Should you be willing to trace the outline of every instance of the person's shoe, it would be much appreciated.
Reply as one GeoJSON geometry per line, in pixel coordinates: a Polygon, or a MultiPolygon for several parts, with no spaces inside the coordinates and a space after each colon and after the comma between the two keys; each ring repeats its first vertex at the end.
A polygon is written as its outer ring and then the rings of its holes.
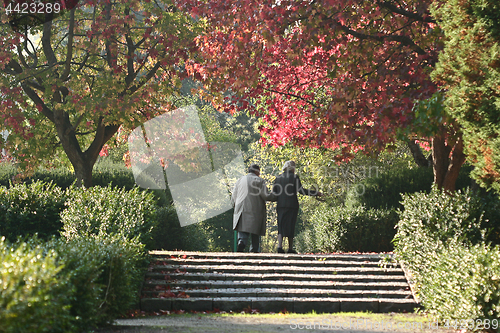
{"type": "Polygon", "coordinates": [[[244,252],[245,244],[241,242],[242,243],[238,243],[237,248],[237,252],[244,252]]]}
{"type": "Polygon", "coordinates": [[[296,251],[292,249],[288,249],[287,253],[292,254],[297,254],[297,252],[296,251]]]}
{"type": "Polygon", "coordinates": [[[285,252],[282,248],[278,248],[277,251],[279,253],[285,253],[285,252]]]}

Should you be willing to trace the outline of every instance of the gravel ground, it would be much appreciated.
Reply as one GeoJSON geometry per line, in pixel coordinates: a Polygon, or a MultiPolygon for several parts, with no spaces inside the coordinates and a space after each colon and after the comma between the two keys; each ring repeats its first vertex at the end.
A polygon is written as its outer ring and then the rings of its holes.
{"type": "Polygon", "coordinates": [[[406,333],[456,333],[461,331],[435,327],[436,323],[424,322],[414,314],[405,315],[403,320],[400,313],[395,317],[390,315],[378,316],[337,316],[333,315],[301,316],[276,315],[271,317],[258,315],[246,316],[238,316],[184,315],[150,317],[135,319],[121,319],[116,321],[112,327],[92,331],[96,333],[145,333],[178,332],[196,333],[200,332],[213,333],[225,332],[230,333],[276,332],[287,333],[302,331],[324,332],[361,333],[395,332],[406,333]]]}

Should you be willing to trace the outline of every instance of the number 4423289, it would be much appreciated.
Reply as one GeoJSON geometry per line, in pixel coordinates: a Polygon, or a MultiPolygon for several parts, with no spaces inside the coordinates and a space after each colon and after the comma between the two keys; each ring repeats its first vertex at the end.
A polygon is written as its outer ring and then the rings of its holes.
{"type": "Polygon", "coordinates": [[[28,1],[18,2],[12,3],[14,2],[5,3],[7,1],[4,1],[5,10],[7,15],[18,14],[48,14],[53,13],[58,14],[61,10],[61,4],[58,2],[53,3],[49,2],[45,3],[40,1],[28,1]]]}

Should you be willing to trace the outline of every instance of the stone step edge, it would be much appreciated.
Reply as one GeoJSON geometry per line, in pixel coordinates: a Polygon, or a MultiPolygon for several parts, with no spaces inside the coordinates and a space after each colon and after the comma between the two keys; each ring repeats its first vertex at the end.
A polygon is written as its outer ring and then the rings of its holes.
{"type": "Polygon", "coordinates": [[[334,274],[350,272],[363,273],[372,273],[392,275],[404,275],[402,268],[381,268],[359,267],[337,267],[334,269],[329,269],[326,267],[310,267],[306,268],[297,266],[268,266],[264,265],[256,266],[219,265],[157,265],[150,268],[151,271],[156,271],[201,272],[205,273],[222,271],[227,272],[257,272],[280,273],[291,271],[292,272],[300,272],[304,274],[314,274],[322,272],[327,272],[330,274],[334,274]]]}
{"type": "Polygon", "coordinates": [[[193,297],[282,297],[289,297],[312,298],[322,297],[329,298],[370,298],[415,299],[410,291],[400,290],[333,290],[329,289],[323,290],[302,290],[304,289],[290,290],[283,289],[270,290],[255,288],[256,289],[227,290],[229,289],[209,290],[204,289],[194,290],[159,290],[143,291],[142,296],[149,298],[156,298],[167,297],[171,293],[175,295],[174,297],[180,297],[186,295],[193,297]]]}
{"type": "Polygon", "coordinates": [[[205,280],[222,281],[237,280],[262,281],[267,280],[271,281],[278,280],[309,281],[354,281],[373,282],[377,281],[394,282],[407,282],[407,281],[404,275],[377,275],[361,274],[357,275],[339,274],[274,274],[270,273],[266,274],[222,273],[203,273],[199,272],[177,273],[149,272],[145,274],[145,279],[163,281],[190,280],[194,280],[207,281],[205,280]]]}
{"type": "MultiPolygon", "coordinates": [[[[289,260],[267,259],[262,260],[250,259],[193,259],[171,258],[155,258],[156,262],[154,265],[173,265],[180,264],[189,265],[193,264],[200,265],[235,265],[245,266],[258,264],[259,265],[264,264],[267,266],[301,266],[340,267],[361,267],[365,266],[370,267],[375,267],[383,269],[379,262],[371,261],[357,261],[335,260],[323,261],[317,260],[313,261],[297,260],[289,260]]],[[[391,268],[401,268],[400,264],[396,263],[394,264],[390,264],[391,268]]]]}
{"type": "Polygon", "coordinates": [[[277,297],[257,298],[246,297],[242,298],[225,297],[216,297],[212,298],[166,298],[162,299],[154,298],[145,298],[141,299],[141,311],[157,311],[161,310],[168,311],[176,310],[195,311],[230,311],[237,312],[247,309],[257,309],[261,312],[279,312],[284,311],[300,313],[307,313],[314,310],[318,313],[352,312],[359,311],[384,312],[411,312],[420,307],[414,300],[404,299],[365,299],[361,298],[343,299],[314,298],[310,299],[277,297]]]}
{"type": "Polygon", "coordinates": [[[325,261],[332,259],[343,260],[347,259],[354,260],[361,260],[378,261],[393,257],[393,253],[383,254],[305,254],[258,253],[219,252],[202,252],[180,251],[160,251],[157,250],[149,252],[152,257],[177,257],[181,259],[185,256],[187,257],[200,258],[219,258],[223,257],[228,258],[236,258],[240,257],[245,259],[252,258],[270,258],[274,259],[279,258],[286,258],[316,260],[324,258],[325,261]]]}
{"type": "Polygon", "coordinates": [[[155,280],[154,281],[146,280],[142,288],[147,288],[147,286],[168,286],[172,287],[181,286],[189,286],[192,288],[211,288],[215,289],[230,288],[247,288],[256,287],[274,288],[299,286],[302,288],[308,288],[313,289],[317,288],[324,289],[339,289],[346,288],[351,289],[357,287],[363,289],[377,288],[382,289],[398,289],[409,290],[408,282],[397,282],[393,283],[379,282],[368,282],[364,283],[358,282],[335,282],[325,281],[317,282],[301,281],[300,283],[296,283],[296,281],[282,281],[278,280],[268,281],[220,281],[208,280],[204,281],[190,280],[181,280],[172,282],[155,280]]]}

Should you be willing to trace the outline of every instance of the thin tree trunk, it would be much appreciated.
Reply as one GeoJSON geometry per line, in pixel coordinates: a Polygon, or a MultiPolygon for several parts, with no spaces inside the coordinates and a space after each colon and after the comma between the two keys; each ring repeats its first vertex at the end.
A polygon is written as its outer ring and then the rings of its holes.
{"type": "Polygon", "coordinates": [[[424,155],[420,147],[416,142],[417,141],[412,139],[408,142],[408,146],[413,156],[414,160],[419,167],[427,167],[431,166],[431,161],[427,158],[424,155]]]}
{"type": "Polygon", "coordinates": [[[460,135],[451,147],[446,141],[445,131],[444,128],[441,132],[432,138],[432,156],[433,160],[434,182],[438,187],[440,189],[451,192],[455,191],[456,187],[456,181],[458,178],[460,170],[465,161],[465,155],[463,152],[463,141],[460,135]]]}
{"type": "Polygon", "coordinates": [[[80,187],[83,186],[87,188],[91,187],[93,185],[92,176],[93,165],[90,165],[90,161],[86,160],[84,160],[80,163],[73,164],[73,165],[75,172],[76,182],[76,186],[80,187]]]}
{"type": "Polygon", "coordinates": [[[101,150],[104,145],[119,129],[119,125],[113,125],[105,126],[100,119],[93,142],[91,144],[85,152],[83,152],[78,141],[73,127],[69,119],[68,114],[57,110],[54,114],[54,123],[58,133],[58,137],[64,150],[68,157],[74,169],[77,181],[75,185],[79,186],[92,187],[92,170],[101,150]]]}
{"type": "Polygon", "coordinates": [[[447,191],[455,191],[456,187],[456,181],[458,178],[460,170],[466,159],[465,155],[463,151],[463,141],[461,136],[455,143],[453,147],[450,161],[446,175],[443,181],[442,188],[447,191]]]}

